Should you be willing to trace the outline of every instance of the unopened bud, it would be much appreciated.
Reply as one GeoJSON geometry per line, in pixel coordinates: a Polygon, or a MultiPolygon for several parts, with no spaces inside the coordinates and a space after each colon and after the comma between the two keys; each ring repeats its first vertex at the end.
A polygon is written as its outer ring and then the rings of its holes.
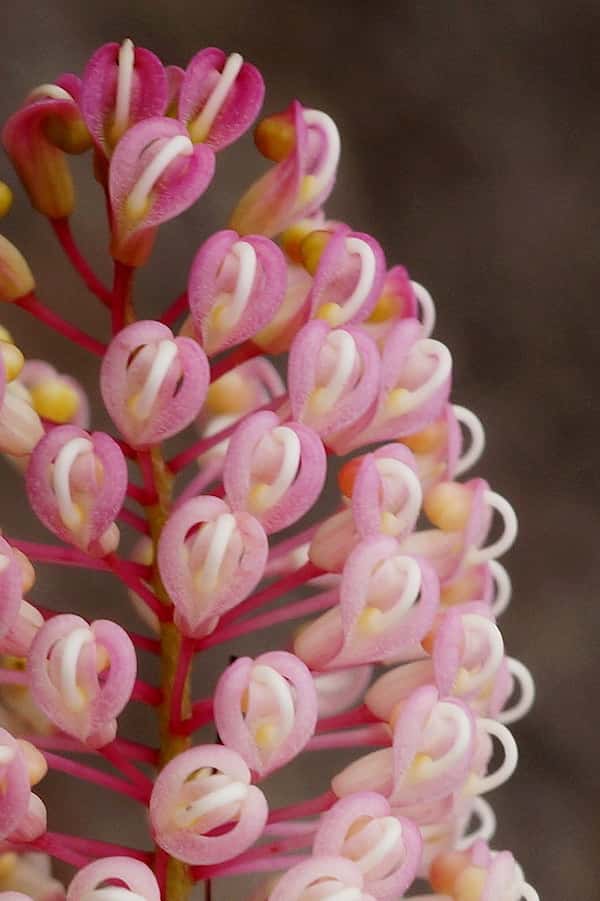
{"type": "Polygon", "coordinates": [[[35,287],[35,282],[30,269],[25,259],[18,249],[5,237],[0,235],[0,301],[11,302],[20,299],[33,291],[35,287]]]}

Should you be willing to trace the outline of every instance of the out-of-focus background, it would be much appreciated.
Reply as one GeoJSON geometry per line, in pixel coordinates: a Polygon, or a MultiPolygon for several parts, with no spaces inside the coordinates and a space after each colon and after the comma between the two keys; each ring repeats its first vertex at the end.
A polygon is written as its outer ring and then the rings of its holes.
{"type": "MultiPolygon", "coordinates": [[[[500,821],[496,846],[512,848],[543,899],[597,898],[599,706],[598,633],[600,629],[598,527],[598,378],[600,238],[600,8],[594,0],[506,0],[502,3],[298,2],[148,0],[4,0],[0,58],[0,114],[4,120],[32,87],[68,70],[79,71],[98,44],[128,37],[182,66],[197,49],[209,45],[240,51],[262,70],[268,86],[266,110],[278,111],[293,97],[329,112],[341,127],[343,151],[339,181],[327,212],[379,237],[391,263],[402,262],[431,290],[439,308],[436,335],[450,346],[455,360],[455,400],[479,412],[487,427],[488,447],[479,470],[516,505],[520,521],[520,539],[507,561],[514,583],[514,602],[502,621],[508,652],[526,661],[537,678],[538,700],[532,714],[515,728],[522,761],[516,777],[491,798],[500,821]]],[[[222,227],[238,193],[264,166],[249,137],[219,158],[218,177],[199,206],[161,236],[153,264],[141,279],[144,309],[151,315],[181,290],[193,251],[210,231],[222,227]]],[[[26,252],[37,274],[42,296],[66,315],[100,333],[104,319],[61,261],[45,223],[32,215],[20,190],[14,211],[0,228],[26,252]]],[[[45,571],[34,596],[61,609],[102,609],[105,615],[119,616],[126,603],[105,579],[45,571]]],[[[47,790],[81,827],[113,839],[125,830],[126,813],[86,789],[65,794],[63,781],[47,790]]],[[[96,373],[88,360],[11,309],[4,317],[28,356],[42,356],[78,371],[90,387],[96,373]]],[[[82,190],[74,227],[84,247],[100,268],[105,245],[99,192],[90,184],[82,190]]],[[[26,521],[19,482],[2,466],[2,525],[22,535],[37,533],[26,521]]],[[[16,183],[5,160],[0,163],[0,176],[16,183]]]]}

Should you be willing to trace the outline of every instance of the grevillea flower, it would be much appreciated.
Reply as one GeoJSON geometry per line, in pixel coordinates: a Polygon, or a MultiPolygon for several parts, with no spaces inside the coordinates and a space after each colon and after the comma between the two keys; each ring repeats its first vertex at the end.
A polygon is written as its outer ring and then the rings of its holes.
{"type": "Polygon", "coordinates": [[[52,430],[37,444],[28,466],[26,482],[31,505],[39,518],[47,527],[62,539],[96,555],[105,555],[114,551],[119,541],[119,531],[115,521],[123,504],[127,482],[126,464],[122,453],[115,441],[103,432],[88,433],[74,426],[60,426],[52,430]]]}
{"type": "Polygon", "coordinates": [[[268,554],[268,542],[263,528],[255,518],[246,512],[235,512],[222,500],[216,497],[204,496],[188,500],[172,515],[162,533],[158,549],[158,565],[162,579],[175,608],[175,619],[186,635],[198,637],[215,629],[219,616],[245,599],[259,582],[263,574],[268,554]]]}
{"type": "Polygon", "coordinates": [[[104,403],[115,424],[133,447],[143,448],[176,434],[192,422],[200,411],[207,391],[209,378],[208,364],[204,352],[193,340],[183,337],[175,338],[168,327],[155,321],[140,321],[125,328],[113,339],[103,360],[100,381],[104,403]]]}
{"type": "Polygon", "coordinates": [[[178,117],[187,128],[193,143],[205,143],[216,152],[231,144],[249,128],[262,106],[264,94],[264,83],[258,69],[244,61],[240,53],[233,53],[229,56],[217,48],[206,48],[195,55],[187,66],[179,88],[178,117]]]}
{"type": "Polygon", "coordinates": [[[29,658],[29,673],[31,688],[35,701],[52,721],[65,732],[93,748],[105,745],[114,739],[117,727],[116,719],[130,699],[136,675],[136,658],[134,649],[128,635],[121,627],[107,620],[99,620],[89,625],[78,616],[66,614],[54,617],[39,629],[31,648],[29,658]]]}
{"type": "MultiPolygon", "coordinates": [[[[378,240],[325,212],[337,173],[341,140],[330,116],[296,102],[257,125],[254,142],[275,165],[242,196],[227,228],[206,234],[179,280],[179,293],[155,319],[147,319],[136,270],[151,259],[158,228],[198,201],[215,174],[215,155],[250,128],[264,99],[263,77],[238,54],[203,48],[185,67],[166,63],[128,39],[99,48],[80,79],[72,74],[35,90],[3,130],[4,142],[36,209],[48,217],[62,249],[86,287],[109,310],[110,326],[100,340],[44,304],[26,259],[8,239],[0,237],[0,296],[101,360],[99,382],[112,434],[88,430],[92,410],[78,381],[46,360],[28,360],[0,325],[0,451],[24,477],[31,508],[58,540],[47,544],[0,536],[0,896],[10,901],[188,901],[196,882],[209,898],[214,880],[266,874],[252,901],[539,901],[510,853],[490,851],[497,820],[485,796],[512,775],[519,755],[508,725],[525,714],[534,700],[533,679],[524,665],[508,655],[498,622],[511,597],[510,577],[498,560],[516,539],[517,520],[509,503],[481,478],[462,479],[485,449],[480,419],[451,398],[453,363],[450,351],[433,336],[437,313],[431,295],[401,264],[389,267],[378,240]],[[33,789],[49,767],[140,804],[135,821],[149,824],[147,840],[132,848],[117,828],[108,841],[58,831],[33,789]],[[63,596],[38,609],[35,564],[75,567],[116,580],[139,614],[140,632],[66,611],[63,596]],[[68,219],[75,203],[67,155],[92,148],[91,172],[104,191],[114,277],[110,289],[96,276],[75,241],[68,219]],[[133,700],[157,719],[151,745],[121,715],[133,700]],[[49,855],[77,869],[66,893],[50,874],[49,855]],[[299,790],[293,803],[274,806],[277,787],[299,790]],[[314,755],[300,780],[287,771],[305,754],[314,755]],[[418,878],[438,894],[414,896],[418,878]],[[197,657],[210,649],[209,664],[195,672],[197,657]]],[[[0,181],[0,217],[11,207],[12,191],[0,181]]],[[[224,890],[228,898],[248,897],[239,883],[224,890]]]]}
{"type": "Polygon", "coordinates": [[[250,771],[239,754],[229,748],[218,745],[200,745],[179,755],[162,770],[155,783],[150,803],[150,815],[156,841],[160,847],[187,863],[207,865],[218,863],[236,856],[253,844],[263,831],[268,816],[268,806],[263,792],[251,783],[250,771]],[[231,828],[221,829],[229,823],[231,828]]]}
{"type": "Polygon", "coordinates": [[[240,658],[224,671],[216,688],[214,700],[215,722],[221,739],[227,746],[237,750],[254,773],[261,778],[295,758],[312,736],[317,720],[317,697],[310,671],[296,656],[283,652],[271,652],[254,659],[240,658]]]}
{"type": "Polygon", "coordinates": [[[182,213],[200,197],[212,180],[215,164],[213,152],[206,145],[193,145],[184,127],[177,121],[163,116],[145,119],[129,129],[119,142],[110,161],[108,185],[113,222],[112,255],[123,264],[136,267],[142,265],[150,254],[158,226],[182,213]]]}
{"type": "Polygon", "coordinates": [[[261,236],[246,236],[242,241],[236,231],[226,230],[215,234],[200,248],[191,267],[188,288],[188,297],[194,325],[206,352],[210,356],[253,336],[271,320],[284,296],[286,281],[286,264],[282,253],[274,243],[261,236]]]}

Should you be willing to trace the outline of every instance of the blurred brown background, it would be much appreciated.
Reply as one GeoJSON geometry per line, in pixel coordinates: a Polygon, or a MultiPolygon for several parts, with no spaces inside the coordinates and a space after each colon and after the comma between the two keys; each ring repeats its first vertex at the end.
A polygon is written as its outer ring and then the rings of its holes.
{"type": "MultiPolygon", "coordinates": [[[[508,650],[533,668],[540,696],[531,716],[514,730],[523,756],[517,776],[491,799],[501,821],[495,845],[512,848],[544,899],[596,899],[600,824],[598,813],[598,604],[597,392],[600,201],[600,6],[593,0],[506,0],[502,3],[452,2],[273,2],[149,0],[4,0],[0,63],[0,114],[4,120],[30,88],[66,70],[79,71],[97,44],[129,37],[182,66],[198,48],[211,44],[241,52],[263,70],[268,86],[266,109],[275,112],[295,96],[334,115],[342,133],[343,153],[339,184],[327,211],[380,238],[390,262],[401,262],[432,291],[438,307],[437,337],[449,344],[455,359],[455,399],[480,413],[487,427],[488,447],[480,470],[517,506],[521,539],[508,560],[516,595],[502,622],[508,650]]],[[[141,279],[148,315],[180,292],[193,251],[208,232],[222,226],[238,192],[263,167],[248,138],[220,158],[218,178],[200,205],[161,237],[154,262],[141,279]]],[[[1,227],[32,260],[45,300],[100,333],[104,317],[85,296],[57,254],[45,222],[34,219],[21,192],[14,213],[1,227]]],[[[52,573],[37,588],[37,598],[62,609],[101,607],[105,615],[120,616],[125,603],[106,579],[52,573]]],[[[126,820],[119,805],[100,810],[95,792],[63,792],[63,781],[47,789],[83,828],[112,839],[124,833],[126,820]]],[[[41,355],[77,371],[91,387],[95,371],[87,360],[10,309],[4,317],[29,356],[41,355]]],[[[99,194],[89,184],[82,192],[75,227],[87,252],[100,262],[105,245],[99,194]]],[[[43,534],[26,523],[18,481],[3,467],[3,526],[20,534],[43,534]]],[[[3,162],[0,176],[15,181],[3,162]]]]}

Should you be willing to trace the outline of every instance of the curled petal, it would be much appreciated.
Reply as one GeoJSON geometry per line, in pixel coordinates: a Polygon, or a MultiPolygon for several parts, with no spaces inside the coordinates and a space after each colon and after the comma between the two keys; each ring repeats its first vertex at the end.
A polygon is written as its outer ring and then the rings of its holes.
{"type": "Polygon", "coordinates": [[[225,670],[217,685],[214,698],[215,723],[221,740],[240,754],[254,773],[261,778],[295,758],[313,735],[317,717],[317,697],[310,671],[297,657],[285,652],[269,652],[253,660],[247,657],[239,658],[225,670]]]}
{"type": "Polygon", "coordinates": [[[396,901],[414,881],[421,855],[422,841],[418,827],[410,819],[394,816],[389,803],[382,795],[369,792],[359,792],[337,802],[322,815],[314,841],[313,852],[316,856],[339,855],[350,859],[357,864],[363,874],[366,890],[370,891],[379,901],[396,901]]]}
{"type": "Polygon", "coordinates": [[[157,227],[188,209],[203,193],[212,179],[215,164],[213,151],[203,145],[193,145],[184,127],[178,121],[165,117],[153,117],[142,121],[132,127],[119,142],[110,162],[108,183],[113,222],[112,254],[115,258],[128,266],[141,266],[146,260],[152,247],[157,227]]]}
{"type": "Polygon", "coordinates": [[[250,187],[237,206],[230,219],[230,226],[241,234],[258,233],[271,237],[284,230],[296,220],[311,216],[324,204],[334,185],[340,153],[339,133],[333,120],[323,112],[305,108],[295,100],[287,110],[262,121],[257,128],[256,139],[259,148],[267,157],[276,161],[277,165],[250,187]]]}
{"type": "Polygon", "coordinates": [[[140,901],[160,901],[161,897],[159,886],[153,873],[148,866],[136,859],[118,856],[99,859],[79,870],[69,886],[67,894],[67,901],[113,901],[110,888],[102,887],[117,880],[126,887],[115,889],[115,901],[140,901]]]}
{"type": "Polygon", "coordinates": [[[281,251],[272,241],[261,236],[247,236],[242,240],[234,230],[219,231],[206,241],[199,250],[191,267],[188,286],[189,303],[196,330],[207,353],[212,355],[252,337],[270,322],[284,296],[287,277],[285,260],[281,251]]]}
{"type": "Polygon", "coordinates": [[[209,369],[205,354],[193,339],[183,337],[175,338],[168,327],[156,321],[149,320],[135,322],[121,331],[110,344],[102,362],[100,384],[104,403],[111,417],[128,442],[136,448],[144,448],[157,443],[182,431],[197,417],[205,398],[209,381],[209,369]]]}
{"type": "Polygon", "coordinates": [[[259,838],[265,826],[268,814],[267,802],[262,792],[251,784],[250,772],[243,760],[235,751],[220,745],[200,745],[178,755],[163,768],[156,780],[150,802],[150,816],[156,842],[166,852],[187,863],[197,865],[211,865],[231,859],[245,850],[259,838]],[[228,823],[232,828],[223,830],[228,823]]]}
{"type": "Polygon", "coordinates": [[[179,96],[179,119],[187,128],[193,143],[205,143],[216,152],[231,144],[248,129],[256,117],[263,101],[265,88],[261,74],[254,66],[244,61],[240,54],[232,53],[228,58],[222,50],[215,48],[206,48],[197,53],[188,64],[181,84],[179,96]]]}
{"type": "Polygon", "coordinates": [[[324,320],[334,327],[362,322],[373,309],[382,289],[385,273],[385,259],[380,245],[369,235],[350,231],[343,226],[331,235],[326,232],[316,232],[306,238],[303,247],[315,237],[326,236],[326,245],[320,254],[308,300],[311,316],[324,320]]]}
{"type": "Polygon", "coordinates": [[[314,321],[304,326],[293,342],[288,361],[288,382],[290,399],[294,418],[310,426],[332,447],[337,448],[337,435],[359,428],[371,416],[379,389],[380,370],[379,355],[373,342],[356,327],[331,330],[326,322],[314,321]]]}
{"type": "Polygon", "coordinates": [[[91,747],[101,747],[114,739],[117,727],[116,717],[120,714],[130,699],[136,676],[137,662],[134,648],[126,632],[118,625],[106,620],[99,620],[89,625],[77,615],[61,614],[46,622],[38,632],[32,645],[28,662],[31,690],[35,701],[56,726],[91,747]]]}
{"type": "Polygon", "coordinates": [[[284,529],[302,517],[316,501],[323,487],[326,474],[326,454],[320,438],[309,428],[299,423],[290,422],[280,425],[277,415],[270,412],[261,412],[247,418],[236,430],[230,441],[224,466],[223,481],[228,501],[234,510],[246,510],[256,516],[268,534],[284,529]]]}
{"type": "Polygon", "coordinates": [[[120,45],[116,43],[105,44],[96,51],[87,64],[83,78],[81,92],[81,112],[97,146],[106,157],[110,157],[117,143],[127,130],[142,120],[164,114],[167,102],[167,77],[163,66],[157,56],[147,49],[134,46],[131,40],[127,39],[120,45]]]}
{"type": "Polygon", "coordinates": [[[225,502],[216,497],[205,496],[190,499],[171,514],[162,532],[158,548],[158,566],[166,589],[174,605],[176,622],[187,636],[199,637],[213,630],[219,616],[245,599],[262,578],[268,554],[268,544],[265,532],[259,522],[246,512],[234,513],[225,502]]]}
{"type": "Polygon", "coordinates": [[[127,468],[122,452],[112,437],[100,432],[88,433],[74,426],[57,426],[40,441],[31,456],[26,477],[26,487],[32,508],[44,525],[62,539],[92,554],[102,556],[115,550],[120,536],[115,521],[123,504],[127,485],[127,468]]]}
{"type": "Polygon", "coordinates": [[[343,899],[343,901],[375,901],[372,895],[363,891],[364,881],[360,868],[356,864],[342,856],[315,856],[294,866],[278,881],[274,889],[268,896],[268,901],[312,901],[318,899],[343,899]]]}
{"type": "Polygon", "coordinates": [[[66,153],[80,153],[90,146],[91,140],[82,119],[78,103],[80,86],[80,80],[72,75],[63,75],[53,84],[43,85],[31,92],[23,107],[8,120],[2,133],[2,140],[34,208],[43,214],[54,219],[69,216],[73,211],[75,199],[74,188],[66,153]]]}

